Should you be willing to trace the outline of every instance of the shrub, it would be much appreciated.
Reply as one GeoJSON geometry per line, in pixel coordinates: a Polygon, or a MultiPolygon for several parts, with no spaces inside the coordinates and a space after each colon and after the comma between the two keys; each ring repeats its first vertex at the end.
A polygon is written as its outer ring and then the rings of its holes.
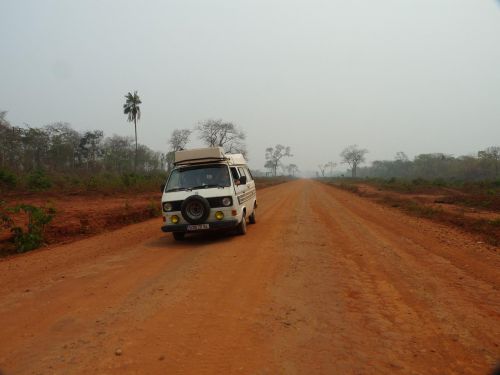
{"type": "Polygon", "coordinates": [[[0,200],[0,227],[5,228],[10,228],[13,222],[11,217],[9,214],[8,209],[5,202],[0,200]]]}
{"type": "Polygon", "coordinates": [[[132,173],[128,173],[130,174],[124,174],[121,176],[122,184],[126,187],[132,187],[136,185],[137,184],[138,176],[132,173]]]}
{"type": "Polygon", "coordinates": [[[31,172],[28,176],[27,181],[28,187],[33,190],[45,190],[51,187],[52,186],[52,182],[48,176],[47,176],[43,170],[36,170],[31,172]]]}
{"type": "Polygon", "coordinates": [[[28,217],[28,223],[26,229],[20,226],[13,226],[13,221],[9,217],[9,226],[11,226],[11,230],[14,235],[14,241],[17,252],[21,253],[35,249],[41,246],[43,242],[45,226],[52,221],[55,211],[53,208],[40,207],[24,204],[20,204],[9,209],[12,213],[24,212],[28,217]]]}
{"type": "Polygon", "coordinates": [[[0,169],[0,188],[4,187],[7,188],[12,188],[16,186],[17,182],[16,176],[10,172],[9,171],[0,169]]]}
{"type": "Polygon", "coordinates": [[[94,176],[90,176],[85,182],[85,186],[86,190],[90,191],[97,190],[97,189],[99,186],[99,184],[96,177],[94,176]]]}
{"type": "Polygon", "coordinates": [[[416,178],[412,180],[412,184],[415,185],[419,186],[424,185],[428,184],[426,183],[428,182],[424,179],[419,177],[420,178],[416,178]]]}
{"type": "Polygon", "coordinates": [[[359,189],[357,185],[354,184],[341,182],[338,186],[342,189],[345,190],[355,193],[359,193],[359,189]]]}
{"type": "Polygon", "coordinates": [[[148,206],[149,214],[150,212],[151,217],[155,217],[160,216],[162,212],[160,206],[156,200],[150,199],[148,206]]]}

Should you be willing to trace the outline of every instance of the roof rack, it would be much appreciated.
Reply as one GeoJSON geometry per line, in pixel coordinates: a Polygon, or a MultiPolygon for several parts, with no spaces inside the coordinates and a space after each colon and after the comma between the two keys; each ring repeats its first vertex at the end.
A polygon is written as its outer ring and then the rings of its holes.
{"type": "Polygon", "coordinates": [[[227,160],[222,147],[212,147],[208,148],[202,148],[176,151],[174,157],[174,165],[185,165],[199,163],[206,163],[219,161],[223,161],[227,160]]]}

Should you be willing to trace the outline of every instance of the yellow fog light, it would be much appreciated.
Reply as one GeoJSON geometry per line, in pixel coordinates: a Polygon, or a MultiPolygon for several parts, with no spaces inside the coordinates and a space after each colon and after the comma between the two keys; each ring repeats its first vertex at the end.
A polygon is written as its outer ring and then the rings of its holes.
{"type": "Polygon", "coordinates": [[[222,220],[224,217],[224,216],[223,212],[219,211],[218,210],[215,214],[215,218],[218,220],[222,220]]]}
{"type": "Polygon", "coordinates": [[[179,221],[179,217],[176,215],[172,215],[170,220],[172,220],[170,221],[174,224],[177,224],[179,221]]]}

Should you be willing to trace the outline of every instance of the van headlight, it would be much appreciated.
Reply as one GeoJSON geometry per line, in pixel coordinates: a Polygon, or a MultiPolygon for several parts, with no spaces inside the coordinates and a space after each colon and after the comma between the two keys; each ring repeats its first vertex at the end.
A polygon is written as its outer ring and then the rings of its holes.
{"type": "Polygon", "coordinates": [[[163,210],[166,212],[173,210],[171,209],[173,208],[171,203],[169,202],[164,202],[163,205],[163,210]]]}
{"type": "Polygon", "coordinates": [[[222,204],[227,207],[232,205],[232,199],[229,197],[224,197],[222,200],[222,204]]]}

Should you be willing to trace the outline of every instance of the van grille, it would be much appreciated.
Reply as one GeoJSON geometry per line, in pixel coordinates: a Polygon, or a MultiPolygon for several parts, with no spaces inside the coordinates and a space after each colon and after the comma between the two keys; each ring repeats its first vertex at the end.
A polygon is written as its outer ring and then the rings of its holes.
{"type": "MultiPolygon", "coordinates": [[[[212,208],[225,207],[222,203],[222,199],[227,197],[210,197],[212,198],[206,198],[209,203],[210,207],[212,208]]],[[[181,210],[182,200],[178,200],[180,201],[171,201],[172,207],[172,211],[179,211],[181,210]]],[[[232,203],[232,198],[228,196],[231,200],[231,207],[232,203]]]]}

